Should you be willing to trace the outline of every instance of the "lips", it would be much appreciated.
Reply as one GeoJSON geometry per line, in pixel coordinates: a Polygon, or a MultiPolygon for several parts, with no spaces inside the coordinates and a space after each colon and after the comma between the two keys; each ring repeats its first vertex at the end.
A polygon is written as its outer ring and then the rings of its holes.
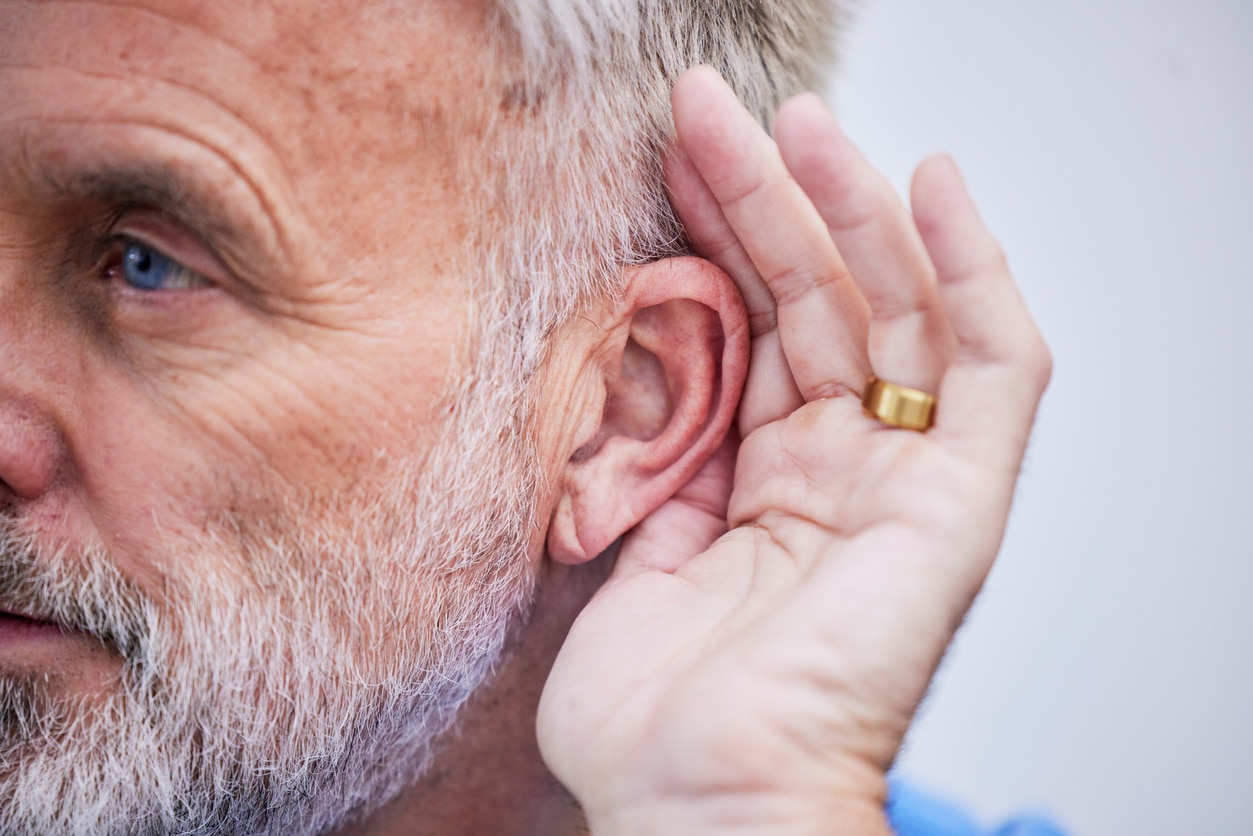
{"type": "Polygon", "coordinates": [[[23,614],[0,610],[0,637],[16,638],[26,635],[33,637],[40,635],[62,632],[60,625],[54,622],[33,618],[23,614]]]}

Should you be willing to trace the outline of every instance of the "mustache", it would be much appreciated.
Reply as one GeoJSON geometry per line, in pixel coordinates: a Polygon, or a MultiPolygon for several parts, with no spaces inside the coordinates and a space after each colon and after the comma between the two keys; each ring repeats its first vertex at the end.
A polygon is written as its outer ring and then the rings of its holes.
{"type": "Polygon", "coordinates": [[[138,663],[146,657],[157,621],[155,605],[134,583],[121,574],[101,547],[46,549],[22,532],[11,518],[0,515],[0,610],[36,620],[54,622],[63,628],[93,636],[129,662],[138,663]]]}

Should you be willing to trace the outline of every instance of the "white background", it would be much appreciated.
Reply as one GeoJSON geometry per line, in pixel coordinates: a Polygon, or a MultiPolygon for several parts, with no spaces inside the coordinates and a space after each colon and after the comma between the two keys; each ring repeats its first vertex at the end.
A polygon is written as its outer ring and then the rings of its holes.
{"type": "Polygon", "coordinates": [[[987,0],[864,0],[854,9],[833,97],[846,128],[903,191],[915,162],[935,149],[953,152],[1010,261],[1056,356],[1055,380],[1045,401],[1002,558],[945,667],[901,758],[902,773],[924,786],[958,799],[987,824],[1023,808],[1047,809],[1076,834],[1253,834],[1253,550],[1250,546],[1253,450],[1253,2],[1245,0],[1058,0],[1030,3],[987,0]]]}

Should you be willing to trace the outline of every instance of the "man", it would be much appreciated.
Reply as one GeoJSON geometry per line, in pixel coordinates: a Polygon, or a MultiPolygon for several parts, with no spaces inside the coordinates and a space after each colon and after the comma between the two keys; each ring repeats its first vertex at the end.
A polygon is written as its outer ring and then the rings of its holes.
{"type": "Polygon", "coordinates": [[[756,4],[394,0],[361,3],[7,0],[0,5],[0,480],[0,684],[4,709],[0,828],[4,833],[564,833],[885,832],[885,775],[933,670],[995,557],[1035,407],[1048,377],[1048,356],[949,160],[931,159],[917,172],[910,215],[811,96],[790,100],[776,116],[776,147],[711,68],[714,63],[759,119],[820,76],[834,14],[817,0],[756,4]]]}

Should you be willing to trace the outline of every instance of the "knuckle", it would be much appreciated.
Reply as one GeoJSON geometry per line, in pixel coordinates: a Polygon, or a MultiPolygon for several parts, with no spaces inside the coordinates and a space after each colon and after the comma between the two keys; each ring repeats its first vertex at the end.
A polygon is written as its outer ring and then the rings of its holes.
{"type": "Polygon", "coordinates": [[[828,380],[819,382],[809,387],[802,393],[808,402],[841,399],[850,399],[860,403],[862,394],[860,390],[840,381],[828,380]]]}
{"type": "Polygon", "coordinates": [[[1005,277],[1010,275],[1008,258],[1000,243],[989,234],[984,233],[980,241],[973,241],[964,246],[952,248],[946,255],[942,263],[937,260],[941,281],[952,284],[961,284],[969,282],[981,282],[993,276],[1005,277]]]}
{"type": "Polygon", "coordinates": [[[772,194],[781,184],[792,181],[791,175],[784,169],[769,165],[759,169],[755,168],[747,172],[732,170],[720,177],[716,176],[708,182],[724,209],[730,209],[762,199],[763,195],[772,194]]]}
{"type": "Polygon", "coordinates": [[[876,184],[851,182],[839,184],[833,192],[827,195],[822,207],[825,220],[833,233],[849,236],[874,228],[882,224],[894,193],[890,195],[876,184]]]}
{"type": "Polygon", "coordinates": [[[986,237],[985,252],[984,257],[988,266],[993,268],[1000,272],[1008,274],[1010,270],[1009,258],[1007,253],[1001,243],[989,233],[986,237]]]}
{"type": "Polygon", "coordinates": [[[1035,380],[1040,391],[1045,390],[1052,378],[1054,367],[1054,359],[1051,351],[1041,337],[1038,341],[1034,370],[1035,374],[1035,380]]]}
{"type": "Polygon", "coordinates": [[[780,307],[796,302],[815,290],[835,283],[841,277],[813,262],[806,261],[792,263],[776,272],[769,282],[777,303],[780,307]]]}
{"type": "Polygon", "coordinates": [[[874,319],[882,323],[892,323],[911,318],[924,323],[942,319],[947,315],[942,301],[935,288],[935,281],[931,280],[901,289],[895,294],[882,291],[875,293],[865,292],[866,299],[872,308],[874,319]]]}
{"type": "Polygon", "coordinates": [[[1042,392],[1051,380],[1054,364],[1052,353],[1039,331],[1032,326],[1028,328],[1025,334],[1021,337],[1014,353],[1016,364],[1023,372],[1036,391],[1042,392]]]}
{"type": "Polygon", "coordinates": [[[969,276],[992,276],[1007,277],[1011,275],[1008,256],[1001,244],[990,233],[985,233],[981,245],[973,248],[965,273],[969,276]]]}
{"type": "Polygon", "coordinates": [[[750,335],[755,339],[776,330],[778,325],[777,310],[772,306],[765,309],[749,312],[749,323],[750,335]]]}

